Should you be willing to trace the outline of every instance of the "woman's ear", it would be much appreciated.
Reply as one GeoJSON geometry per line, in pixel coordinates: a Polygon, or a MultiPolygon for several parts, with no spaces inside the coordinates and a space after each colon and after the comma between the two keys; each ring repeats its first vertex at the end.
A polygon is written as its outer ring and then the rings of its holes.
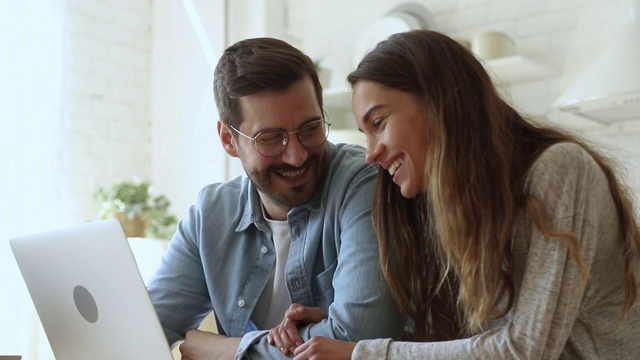
{"type": "Polygon", "coordinates": [[[221,143],[224,149],[230,156],[235,157],[239,157],[238,155],[237,144],[232,133],[231,132],[232,130],[220,120],[219,120],[217,124],[218,133],[220,138],[221,143]]]}

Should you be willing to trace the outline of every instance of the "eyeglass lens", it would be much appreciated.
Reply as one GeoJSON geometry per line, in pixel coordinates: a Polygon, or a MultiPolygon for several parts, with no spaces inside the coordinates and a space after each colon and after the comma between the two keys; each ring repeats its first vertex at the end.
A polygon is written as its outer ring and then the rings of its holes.
{"type": "MultiPolygon", "coordinates": [[[[261,154],[265,156],[275,156],[279,154],[284,150],[288,143],[290,133],[280,129],[274,129],[265,131],[258,134],[255,138],[256,147],[261,154]]],[[[308,148],[315,148],[320,146],[327,140],[329,126],[327,122],[321,119],[321,120],[312,121],[301,126],[295,133],[298,139],[302,145],[308,148]]]]}

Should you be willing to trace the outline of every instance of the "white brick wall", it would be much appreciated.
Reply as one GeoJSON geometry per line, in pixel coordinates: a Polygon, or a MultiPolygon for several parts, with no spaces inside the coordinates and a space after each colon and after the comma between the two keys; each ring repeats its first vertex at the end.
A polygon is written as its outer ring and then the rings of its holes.
{"type": "Polygon", "coordinates": [[[68,0],[65,13],[65,30],[63,82],[65,86],[63,94],[61,131],[63,142],[60,151],[58,168],[61,176],[67,180],[62,189],[57,189],[59,198],[67,201],[66,205],[78,220],[90,219],[94,213],[95,205],[92,201],[92,195],[98,185],[109,184],[118,178],[125,178],[135,175],[146,178],[149,173],[150,114],[151,72],[151,0],[68,0]]]}
{"type": "MultiPolygon", "coordinates": [[[[531,82],[516,84],[506,90],[506,95],[518,109],[539,118],[545,116],[552,104],[614,37],[619,28],[629,20],[629,0],[417,0],[408,2],[418,4],[426,8],[435,20],[435,29],[457,38],[470,39],[474,33],[486,30],[496,30],[505,32],[515,40],[517,52],[559,70],[560,75],[531,82]]],[[[314,0],[287,0],[287,32],[294,43],[314,58],[325,58],[324,64],[333,70],[332,81],[335,87],[345,83],[345,75],[353,69],[351,54],[361,30],[378,18],[405,1],[395,0],[364,1],[356,0],[336,0],[334,6],[328,6],[332,1],[322,2],[314,0]]],[[[627,168],[630,185],[640,193],[640,125],[602,131],[588,132],[588,136],[596,142],[612,148],[614,153],[627,168]]]]}
{"type": "MultiPolygon", "coordinates": [[[[75,199],[72,208],[81,218],[93,213],[91,195],[97,184],[109,184],[116,178],[134,175],[157,177],[153,181],[178,204],[176,213],[182,215],[203,183],[220,180],[236,171],[219,145],[215,130],[216,115],[211,92],[211,74],[180,2],[153,2],[149,0],[69,0],[66,13],[64,96],[62,129],[65,141],[60,158],[59,170],[71,179],[66,189],[59,189],[61,198],[75,199]],[[151,78],[151,67],[161,66],[151,78]],[[152,26],[161,38],[154,40],[152,26]]],[[[508,96],[517,107],[536,116],[543,116],[553,102],[615,34],[621,24],[627,21],[628,0],[414,0],[429,11],[435,22],[436,29],[456,37],[469,38],[476,32],[487,30],[506,31],[516,42],[518,52],[560,70],[560,76],[516,85],[508,89],[508,96]]],[[[352,51],[360,30],[392,8],[405,2],[400,0],[361,1],[357,0],[285,0],[286,39],[332,69],[334,84],[344,84],[344,77],[352,68],[352,51]]],[[[633,164],[640,163],[640,151],[636,145],[640,130],[634,127],[623,134],[612,132],[590,135],[598,141],[615,143],[628,157],[631,178],[640,178],[633,164]]]]}

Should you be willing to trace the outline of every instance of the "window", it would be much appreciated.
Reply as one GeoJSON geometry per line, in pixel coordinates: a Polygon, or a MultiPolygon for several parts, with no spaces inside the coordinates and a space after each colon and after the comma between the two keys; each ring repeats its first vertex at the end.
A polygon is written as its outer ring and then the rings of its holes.
{"type": "Polygon", "coordinates": [[[24,359],[53,359],[52,354],[10,249],[8,238],[52,228],[57,221],[56,186],[60,184],[55,172],[57,131],[60,125],[61,63],[64,1],[22,0],[18,1],[0,1],[0,85],[0,203],[0,305],[0,354],[22,354],[24,359]]]}

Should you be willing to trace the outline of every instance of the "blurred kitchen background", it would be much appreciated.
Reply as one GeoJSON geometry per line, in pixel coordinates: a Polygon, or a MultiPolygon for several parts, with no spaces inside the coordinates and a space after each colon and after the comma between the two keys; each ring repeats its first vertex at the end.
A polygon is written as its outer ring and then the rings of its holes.
{"type": "Polygon", "coordinates": [[[0,354],[19,353],[26,359],[52,359],[48,345],[7,243],[10,237],[91,221],[95,213],[94,193],[97,188],[134,175],[152,182],[155,191],[167,195],[173,212],[181,218],[204,185],[229,179],[243,173],[238,160],[229,158],[219,144],[216,129],[217,114],[212,93],[212,69],[224,48],[242,38],[268,36],[282,38],[303,50],[324,68],[325,107],[333,123],[331,141],[359,141],[350,117],[349,90],[344,79],[366,50],[393,32],[423,27],[443,32],[475,50],[491,72],[506,99],[536,121],[553,123],[584,134],[621,162],[627,171],[627,181],[636,195],[640,189],[640,35],[637,0],[368,0],[0,0],[0,317],[0,354]]]}

